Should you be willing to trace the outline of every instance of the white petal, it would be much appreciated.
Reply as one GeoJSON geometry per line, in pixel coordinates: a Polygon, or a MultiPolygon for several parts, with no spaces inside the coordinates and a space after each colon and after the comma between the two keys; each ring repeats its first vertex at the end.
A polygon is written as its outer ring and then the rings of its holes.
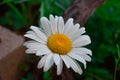
{"type": "Polygon", "coordinates": [[[51,15],[50,15],[50,21],[51,29],[53,34],[57,33],[57,20],[59,19],[53,17],[55,16],[51,15]]]}
{"type": "Polygon", "coordinates": [[[38,42],[34,41],[30,40],[32,41],[28,41],[24,43],[24,47],[25,45],[28,49],[27,48],[26,53],[36,53],[37,56],[46,55],[44,54],[49,54],[51,52],[46,45],[42,44],[38,42]]]}
{"type": "Polygon", "coordinates": [[[25,33],[29,34],[33,34],[34,35],[36,34],[32,31],[28,31],[25,33]]]}
{"type": "Polygon", "coordinates": [[[36,53],[37,56],[42,56],[43,55],[50,54],[50,51],[46,51],[38,50],[36,53]]]}
{"type": "Polygon", "coordinates": [[[48,36],[51,35],[51,31],[50,24],[49,20],[45,17],[42,17],[40,20],[42,25],[45,32],[48,36]]]}
{"type": "Polygon", "coordinates": [[[32,54],[34,54],[39,50],[37,49],[30,48],[26,50],[25,53],[32,54]]]}
{"type": "Polygon", "coordinates": [[[86,48],[74,48],[70,51],[73,53],[83,54],[87,54],[92,55],[92,51],[86,48]]]}
{"type": "Polygon", "coordinates": [[[81,75],[83,73],[82,69],[78,63],[74,60],[73,60],[76,64],[78,68],[78,73],[81,75]]]}
{"type": "Polygon", "coordinates": [[[82,34],[81,35],[85,33],[86,32],[84,27],[81,27],[79,31],[80,33],[78,34],[82,34]]]}
{"type": "Polygon", "coordinates": [[[87,61],[91,61],[91,57],[88,55],[81,55],[83,54],[79,55],[87,61]]]}
{"type": "Polygon", "coordinates": [[[68,19],[65,25],[63,33],[67,35],[67,34],[73,31],[73,26],[74,26],[73,23],[73,18],[69,18],[71,19],[68,19]],[[71,30],[72,30],[72,31],[71,31],[71,30]]]}
{"type": "Polygon", "coordinates": [[[33,41],[28,41],[24,43],[24,47],[25,45],[28,49],[27,48],[26,53],[35,53],[40,49],[40,45],[44,45],[34,41],[34,43],[30,43],[33,41]]]}
{"type": "Polygon", "coordinates": [[[28,49],[39,50],[39,48],[40,50],[39,45],[33,45],[28,47],[26,46],[28,49]]]}
{"type": "Polygon", "coordinates": [[[80,25],[79,24],[75,24],[74,27],[73,25],[70,31],[72,31],[66,34],[70,37],[70,38],[73,42],[75,40],[81,35],[80,32],[80,28],[79,30],[80,25]]]}
{"type": "Polygon", "coordinates": [[[30,40],[32,41],[27,41],[24,43],[24,47],[25,46],[28,48],[39,48],[39,50],[41,45],[45,45],[46,44],[42,44],[36,41],[34,41],[30,40]]]}
{"type": "Polygon", "coordinates": [[[51,52],[48,48],[47,46],[43,45],[42,44],[36,54],[38,56],[39,56],[51,53],[51,52]]]}
{"type": "Polygon", "coordinates": [[[36,41],[31,40],[29,41],[24,42],[24,44],[22,45],[26,46],[33,45],[37,43],[39,43],[40,45],[40,43],[36,41]]]}
{"type": "Polygon", "coordinates": [[[44,33],[40,31],[38,27],[32,26],[29,28],[32,29],[36,34],[36,35],[44,41],[47,41],[47,37],[44,33]]]}
{"type": "Polygon", "coordinates": [[[34,45],[30,44],[26,45],[27,48],[31,48],[39,50],[41,47],[39,44],[34,45]]]}
{"type": "Polygon", "coordinates": [[[60,61],[60,65],[58,65],[57,70],[57,75],[60,75],[62,71],[63,67],[63,63],[61,59],[60,61]]]}
{"type": "Polygon", "coordinates": [[[59,17],[58,20],[58,31],[59,33],[63,33],[64,27],[64,21],[62,17],[59,17]]]}
{"type": "Polygon", "coordinates": [[[59,65],[60,61],[61,60],[59,55],[58,54],[54,54],[53,57],[54,61],[56,65],[59,65]]]}
{"type": "Polygon", "coordinates": [[[84,59],[80,56],[75,53],[69,53],[68,55],[74,59],[78,60],[79,62],[83,63],[85,70],[86,68],[86,63],[84,59]]]}
{"type": "Polygon", "coordinates": [[[76,72],[80,74],[82,74],[82,70],[78,63],[74,60],[72,58],[68,58],[68,59],[70,63],[70,67],[76,72]]]}
{"type": "Polygon", "coordinates": [[[37,66],[38,68],[42,68],[44,65],[46,61],[49,56],[49,54],[44,56],[43,56],[40,61],[39,61],[37,66]]]}
{"type": "Polygon", "coordinates": [[[52,66],[54,62],[53,59],[53,54],[49,54],[48,58],[46,60],[44,67],[44,71],[48,71],[52,66]]]}
{"type": "Polygon", "coordinates": [[[46,44],[46,42],[40,39],[38,36],[30,34],[25,34],[24,36],[31,39],[35,40],[41,43],[46,44]]]}
{"type": "Polygon", "coordinates": [[[66,55],[60,55],[65,64],[67,68],[70,68],[70,64],[68,58],[70,58],[66,55]]]}
{"type": "Polygon", "coordinates": [[[58,54],[54,54],[54,61],[57,66],[57,75],[60,75],[62,71],[63,65],[63,64],[62,60],[58,54]]]}
{"type": "Polygon", "coordinates": [[[73,42],[73,47],[79,47],[87,45],[91,43],[90,37],[87,35],[83,35],[81,36],[73,42]]]}

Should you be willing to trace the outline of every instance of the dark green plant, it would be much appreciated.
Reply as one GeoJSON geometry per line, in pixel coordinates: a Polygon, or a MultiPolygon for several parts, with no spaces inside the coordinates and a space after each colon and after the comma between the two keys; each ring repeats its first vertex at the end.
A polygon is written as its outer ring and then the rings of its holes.
{"type": "Polygon", "coordinates": [[[0,3],[0,7],[1,7],[3,11],[5,11],[0,18],[0,23],[3,25],[12,27],[14,30],[14,28],[16,29],[20,29],[26,27],[24,28],[29,28],[29,26],[34,25],[38,25],[39,23],[39,18],[43,16],[48,16],[50,14],[62,15],[62,14],[64,11],[68,6],[72,0],[64,0],[64,2],[60,0],[33,0],[35,1],[31,0],[4,0],[0,3]],[[7,10],[4,10],[4,8],[7,8],[7,10]]]}
{"type": "Polygon", "coordinates": [[[89,19],[85,25],[88,33],[91,37],[92,41],[92,43],[89,47],[92,49],[93,53],[92,59],[92,63],[87,66],[89,66],[85,73],[86,74],[86,78],[90,78],[87,80],[113,80],[114,68],[115,66],[114,57],[117,56],[117,51],[116,44],[120,45],[120,23],[119,25],[120,19],[120,15],[119,17],[120,11],[120,7],[119,9],[120,4],[119,0],[107,0],[106,2],[97,9],[91,18],[89,18],[89,19]]]}

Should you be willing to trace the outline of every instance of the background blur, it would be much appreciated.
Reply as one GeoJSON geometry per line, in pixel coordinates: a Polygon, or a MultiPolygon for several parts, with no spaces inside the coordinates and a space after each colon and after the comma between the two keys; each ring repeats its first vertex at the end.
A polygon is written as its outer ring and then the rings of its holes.
{"type": "MultiPolygon", "coordinates": [[[[92,62],[88,63],[88,66],[84,73],[80,76],[80,75],[74,73],[75,80],[81,80],[79,79],[88,80],[113,80],[114,74],[115,69],[117,72],[116,77],[117,75],[117,80],[120,80],[120,60],[119,62],[118,59],[119,58],[118,55],[120,55],[119,48],[120,44],[120,0],[106,0],[106,2],[97,9],[94,13],[88,20],[84,26],[86,27],[87,34],[91,37],[92,42],[93,43],[88,46],[87,47],[93,50],[92,62]],[[117,67],[114,66],[117,64],[117,67]]],[[[4,1],[0,1],[0,25],[4,26],[9,29],[18,34],[22,35],[28,30],[31,25],[40,26],[40,25],[39,21],[40,17],[44,16],[48,17],[50,13],[51,14],[58,15],[62,15],[67,8],[69,7],[73,0],[2,0],[4,1]]],[[[21,77],[21,80],[31,80],[32,74],[31,72],[28,72],[27,71],[29,71],[29,67],[27,70],[24,70],[29,74],[25,74],[25,75],[21,77]]],[[[51,80],[51,77],[47,74],[49,73],[44,73],[44,79],[47,80],[51,80]]],[[[22,67],[22,69],[26,68],[25,63],[22,67]]]]}

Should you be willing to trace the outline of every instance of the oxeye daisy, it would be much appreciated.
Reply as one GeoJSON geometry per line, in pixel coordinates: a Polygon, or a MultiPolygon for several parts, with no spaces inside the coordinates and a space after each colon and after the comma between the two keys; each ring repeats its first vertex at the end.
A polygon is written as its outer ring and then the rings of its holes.
{"type": "Polygon", "coordinates": [[[49,17],[49,21],[46,17],[42,17],[40,20],[43,28],[42,29],[37,27],[33,26],[30,27],[31,30],[27,32],[26,33],[24,36],[31,39],[30,41],[26,41],[24,44],[27,48],[26,53],[31,54],[36,54],[36,56],[41,56],[41,60],[38,63],[38,68],[43,68],[44,71],[48,71],[52,66],[55,62],[55,64],[57,67],[57,75],[60,75],[62,71],[63,67],[63,63],[65,64],[67,68],[71,68],[72,69],[77,73],[82,74],[82,69],[78,62],[82,63],[84,66],[85,69],[86,67],[86,61],[91,61],[91,57],[90,57],[92,54],[91,50],[88,49],[83,46],[85,46],[91,43],[90,37],[88,35],[84,35],[85,31],[85,28],[80,26],[79,24],[73,24],[73,19],[71,18],[66,21],[66,23],[64,23],[63,17],[61,17],[50,15],[49,17]]]}

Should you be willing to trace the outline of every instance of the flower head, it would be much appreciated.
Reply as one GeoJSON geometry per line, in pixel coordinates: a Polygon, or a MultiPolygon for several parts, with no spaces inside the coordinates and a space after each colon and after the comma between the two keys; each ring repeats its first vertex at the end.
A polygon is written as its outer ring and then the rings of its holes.
{"type": "Polygon", "coordinates": [[[82,71],[83,73],[81,66],[77,63],[80,62],[84,65],[84,68],[86,68],[86,61],[91,61],[91,57],[90,57],[92,54],[91,50],[88,49],[83,47],[91,43],[91,41],[88,35],[83,35],[85,32],[85,28],[80,26],[79,24],[73,24],[73,20],[72,18],[68,19],[66,23],[64,23],[64,21],[62,17],[60,17],[51,15],[49,16],[50,20],[49,20],[45,17],[43,17],[40,19],[43,29],[37,28],[39,27],[32,26],[30,27],[31,31],[26,32],[26,33],[24,36],[31,39],[30,41],[26,41],[24,44],[28,49],[27,48],[26,53],[31,54],[35,54],[38,56],[42,56],[41,60],[39,62],[37,67],[40,68],[42,68],[43,66],[44,71],[48,71],[52,66],[55,62],[55,64],[57,67],[57,75],[60,75],[62,71],[63,67],[63,63],[65,64],[67,68],[71,68],[77,73],[82,74],[82,71]]]}

